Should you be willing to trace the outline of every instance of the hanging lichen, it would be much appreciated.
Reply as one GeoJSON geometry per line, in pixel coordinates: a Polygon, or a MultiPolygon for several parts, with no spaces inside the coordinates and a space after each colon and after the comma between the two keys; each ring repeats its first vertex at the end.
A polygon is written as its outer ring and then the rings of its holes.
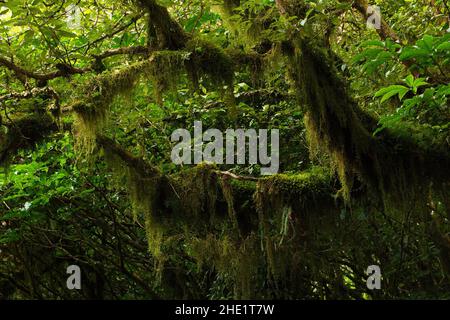
{"type": "Polygon", "coordinates": [[[189,58],[189,53],[182,51],[159,51],[154,53],[150,59],[151,65],[149,69],[149,76],[153,83],[156,101],[160,104],[162,104],[162,94],[165,92],[176,93],[177,85],[184,69],[184,61],[189,58]]]}
{"type": "Polygon", "coordinates": [[[139,78],[143,74],[147,71],[151,65],[151,61],[145,60],[117,70],[108,72],[97,76],[91,79],[84,85],[80,88],[78,96],[72,106],[77,115],[75,131],[77,139],[77,144],[81,154],[91,154],[95,147],[95,141],[97,136],[101,131],[105,124],[109,109],[114,98],[121,95],[125,96],[131,92],[139,78]]]}
{"type": "Polygon", "coordinates": [[[209,233],[204,239],[196,238],[192,239],[189,245],[189,251],[191,255],[197,262],[200,269],[203,265],[212,266],[217,272],[233,279],[233,297],[236,299],[249,299],[255,295],[255,284],[261,263],[261,253],[257,238],[253,233],[238,243],[225,235],[219,238],[209,233]]]}
{"type": "Polygon", "coordinates": [[[151,41],[151,44],[156,44],[159,49],[177,50],[183,48],[189,36],[184,30],[178,22],[172,19],[167,9],[159,4],[154,0],[133,0],[137,5],[148,12],[149,38],[156,36],[155,41],[151,41]]]}
{"type": "Polygon", "coordinates": [[[228,216],[232,223],[234,228],[238,234],[236,235],[239,235],[239,227],[234,206],[234,195],[232,186],[230,183],[229,178],[225,176],[221,178],[220,183],[222,191],[223,197],[224,197],[227,204],[228,210],[228,216]]]}
{"type": "Polygon", "coordinates": [[[135,157],[125,150],[114,144],[114,142],[105,137],[96,138],[104,150],[105,159],[109,166],[114,172],[116,180],[119,184],[125,182],[126,188],[129,194],[131,204],[134,217],[137,220],[142,217],[145,222],[145,227],[150,251],[156,259],[161,258],[161,248],[164,232],[164,224],[160,219],[161,215],[157,191],[160,187],[162,178],[159,172],[140,159],[135,157]]]}
{"type": "Polygon", "coordinates": [[[264,78],[266,70],[270,70],[267,65],[267,59],[265,56],[253,51],[245,52],[241,50],[237,49],[229,49],[225,52],[231,57],[236,69],[243,70],[247,68],[250,75],[251,75],[252,85],[257,88],[263,86],[264,78]]]}
{"type": "Polygon", "coordinates": [[[270,273],[276,280],[282,278],[286,273],[286,248],[283,244],[288,236],[288,221],[294,219],[304,226],[310,226],[322,219],[321,215],[333,214],[336,210],[333,195],[335,191],[333,187],[333,177],[330,172],[320,168],[312,168],[309,172],[305,172],[298,175],[277,175],[259,181],[256,192],[254,196],[257,210],[259,215],[260,230],[264,248],[270,273]]]}
{"type": "Polygon", "coordinates": [[[212,9],[220,15],[223,22],[227,29],[233,37],[233,40],[240,46],[247,48],[251,48],[259,45],[264,42],[272,42],[266,38],[270,35],[270,32],[266,32],[271,28],[272,24],[276,23],[279,18],[276,14],[276,10],[273,10],[269,5],[261,3],[255,3],[251,8],[239,0],[224,0],[220,1],[213,1],[212,9]]]}
{"type": "Polygon", "coordinates": [[[206,164],[202,164],[180,173],[172,180],[177,183],[174,186],[181,203],[181,210],[186,213],[189,217],[200,220],[203,219],[207,222],[213,221],[216,211],[216,203],[218,195],[218,183],[216,174],[214,172],[214,168],[206,164]]]}
{"type": "Polygon", "coordinates": [[[194,88],[198,88],[201,78],[206,77],[208,81],[212,84],[214,88],[221,92],[225,103],[229,108],[229,113],[232,117],[236,117],[236,110],[234,94],[234,73],[233,62],[229,56],[225,53],[223,49],[208,41],[198,38],[193,38],[186,42],[186,48],[190,53],[189,59],[186,62],[186,67],[189,78],[194,88]]]}

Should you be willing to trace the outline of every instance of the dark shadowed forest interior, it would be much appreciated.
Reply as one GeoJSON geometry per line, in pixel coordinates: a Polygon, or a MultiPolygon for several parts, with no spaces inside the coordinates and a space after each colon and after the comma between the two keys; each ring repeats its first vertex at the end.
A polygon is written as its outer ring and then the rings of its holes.
{"type": "Polygon", "coordinates": [[[450,299],[450,0],[0,0],[0,299],[327,299],[450,299]],[[381,287],[370,288],[368,266],[379,267],[381,287]],[[70,266],[81,272],[81,288],[69,288],[70,266]],[[200,129],[203,135],[200,147],[195,137],[200,129]],[[225,134],[231,130],[237,134],[231,139],[225,134]],[[244,132],[240,147],[237,133],[244,132]]]}

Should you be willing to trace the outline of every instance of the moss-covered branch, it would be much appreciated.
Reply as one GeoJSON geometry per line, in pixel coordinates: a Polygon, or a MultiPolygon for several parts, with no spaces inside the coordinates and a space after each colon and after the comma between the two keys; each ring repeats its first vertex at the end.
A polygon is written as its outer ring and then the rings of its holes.
{"type": "Polygon", "coordinates": [[[4,126],[0,126],[0,164],[5,164],[19,149],[31,147],[44,138],[50,133],[55,132],[58,128],[54,120],[48,115],[44,113],[45,114],[31,115],[13,120],[4,126]]]}
{"type": "Polygon", "coordinates": [[[157,44],[159,49],[178,50],[184,47],[189,36],[177,22],[173,20],[166,8],[160,5],[154,0],[136,0],[137,4],[148,12],[149,18],[149,24],[152,25],[156,33],[157,39],[157,44]]]}

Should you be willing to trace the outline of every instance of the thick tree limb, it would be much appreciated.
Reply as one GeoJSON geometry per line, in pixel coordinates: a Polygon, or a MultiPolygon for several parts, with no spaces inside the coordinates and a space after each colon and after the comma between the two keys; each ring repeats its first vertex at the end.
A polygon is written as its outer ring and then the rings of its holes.
{"type": "Polygon", "coordinates": [[[0,96],[0,103],[1,103],[8,100],[15,100],[13,99],[19,100],[32,98],[37,96],[38,95],[45,94],[51,96],[54,100],[55,98],[55,102],[58,106],[60,103],[60,98],[58,94],[53,88],[49,87],[46,87],[42,88],[34,88],[28,91],[20,92],[14,92],[0,96]]]}
{"type": "Polygon", "coordinates": [[[6,58],[0,56],[0,64],[13,71],[19,76],[24,76],[38,80],[42,81],[46,81],[54,79],[60,77],[66,77],[70,75],[77,74],[81,74],[86,72],[91,71],[91,68],[85,68],[81,69],[65,64],[57,64],[56,67],[58,70],[47,73],[40,73],[32,71],[27,70],[19,66],[12,61],[6,58]]]}
{"type": "MultiPolygon", "coordinates": [[[[141,158],[134,156],[132,153],[125,149],[112,139],[101,135],[97,136],[97,143],[103,148],[107,149],[115,154],[123,161],[128,165],[133,168],[140,172],[148,174],[152,176],[160,175],[160,171],[156,168],[147,163],[146,161],[141,158]]],[[[260,178],[249,176],[240,176],[228,171],[215,170],[216,173],[222,176],[238,180],[254,181],[258,181],[260,178]]]]}
{"type": "Polygon", "coordinates": [[[137,0],[138,4],[143,8],[146,9],[149,15],[149,25],[153,26],[155,31],[160,49],[162,48],[175,50],[183,48],[189,38],[189,36],[183,29],[178,22],[171,17],[166,7],[157,4],[155,0],[137,0]]]}
{"type": "Polygon", "coordinates": [[[158,169],[152,166],[146,162],[141,158],[134,156],[132,153],[125,149],[113,140],[109,138],[102,135],[97,135],[97,142],[102,148],[106,149],[111,152],[118,156],[121,160],[134,169],[139,172],[148,176],[158,176],[160,173],[158,169]]]}

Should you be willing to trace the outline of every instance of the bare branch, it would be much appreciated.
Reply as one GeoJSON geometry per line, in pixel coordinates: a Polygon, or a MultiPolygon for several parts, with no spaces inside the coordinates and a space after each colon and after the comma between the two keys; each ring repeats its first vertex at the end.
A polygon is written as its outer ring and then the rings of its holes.
{"type": "Polygon", "coordinates": [[[39,73],[27,70],[17,65],[12,61],[6,58],[0,56],[0,64],[13,71],[18,75],[27,76],[25,77],[31,78],[42,81],[46,81],[54,79],[60,77],[66,77],[70,75],[77,74],[81,74],[86,72],[91,71],[91,68],[85,68],[81,69],[65,64],[57,64],[56,66],[59,70],[48,73],[44,74],[45,73],[39,73]]]}
{"type": "Polygon", "coordinates": [[[238,180],[253,181],[259,181],[260,179],[256,177],[248,176],[239,176],[235,174],[228,171],[215,171],[217,174],[234,179],[238,180]]]}

